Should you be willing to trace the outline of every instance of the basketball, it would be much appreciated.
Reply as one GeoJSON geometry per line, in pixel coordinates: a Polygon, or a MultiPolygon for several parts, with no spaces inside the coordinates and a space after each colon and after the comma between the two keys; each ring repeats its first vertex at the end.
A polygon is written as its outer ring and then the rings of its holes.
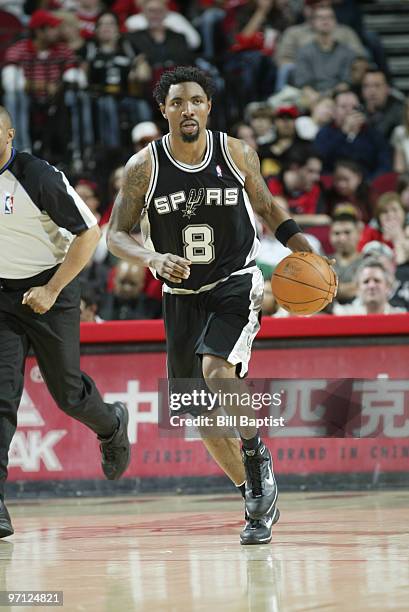
{"type": "Polygon", "coordinates": [[[317,313],[326,307],[335,297],[337,285],[336,274],[328,262],[322,257],[316,254],[308,252],[295,252],[283,259],[277,266],[272,277],[271,283],[274,296],[279,305],[292,314],[309,315],[317,313]]]}

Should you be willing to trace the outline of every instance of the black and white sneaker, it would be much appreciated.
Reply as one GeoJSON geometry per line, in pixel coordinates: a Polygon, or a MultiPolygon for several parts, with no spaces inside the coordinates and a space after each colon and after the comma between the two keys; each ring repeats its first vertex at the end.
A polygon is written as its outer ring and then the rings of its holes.
{"type": "Polygon", "coordinates": [[[10,516],[4,502],[0,498],[0,538],[6,537],[12,535],[14,532],[11,522],[10,516]]]}
{"type": "Polygon", "coordinates": [[[243,461],[246,473],[245,496],[246,509],[250,518],[255,519],[261,519],[271,512],[274,508],[277,499],[278,491],[274,475],[271,455],[269,451],[262,442],[261,442],[256,450],[250,450],[242,449],[243,461]]]}
{"type": "Polygon", "coordinates": [[[279,521],[280,513],[278,507],[274,506],[272,510],[265,516],[261,519],[251,519],[245,510],[245,518],[246,524],[243,530],[240,534],[240,542],[242,545],[246,545],[269,544],[272,538],[272,526],[279,521]]]}

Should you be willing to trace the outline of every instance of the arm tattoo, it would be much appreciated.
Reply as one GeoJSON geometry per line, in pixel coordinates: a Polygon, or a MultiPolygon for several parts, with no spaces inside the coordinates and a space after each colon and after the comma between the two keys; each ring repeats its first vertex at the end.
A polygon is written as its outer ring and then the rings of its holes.
{"type": "Polygon", "coordinates": [[[117,231],[123,231],[129,233],[135,225],[140,219],[141,213],[145,203],[145,195],[149,185],[150,177],[150,163],[147,159],[139,161],[131,159],[126,168],[123,185],[116,199],[114,209],[114,226],[117,231]]]}
{"type": "Polygon", "coordinates": [[[270,208],[273,203],[273,198],[260,172],[260,163],[257,153],[244,142],[244,158],[247,171],[246,190],[249,191],[255,211],[261,214],[265,211],[270,208]]]}

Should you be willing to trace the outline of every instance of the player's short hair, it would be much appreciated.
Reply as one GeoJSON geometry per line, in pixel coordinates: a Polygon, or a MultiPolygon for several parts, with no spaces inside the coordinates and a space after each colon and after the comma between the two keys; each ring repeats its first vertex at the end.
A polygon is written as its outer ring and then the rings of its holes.
{"type": "Polygon", "coordinates": [[[158,104],[164,104],[170,88],[173,85],[188,82],[194,82],[201,86],[209,100],[211,99],[214,92],[214,86],[212,80],[208,77],[206,73],[199,69],[191,66],[179,66],[174,69],[163,72],[159,80],[156,84],[153,91],[153,96],[158,104]]]}

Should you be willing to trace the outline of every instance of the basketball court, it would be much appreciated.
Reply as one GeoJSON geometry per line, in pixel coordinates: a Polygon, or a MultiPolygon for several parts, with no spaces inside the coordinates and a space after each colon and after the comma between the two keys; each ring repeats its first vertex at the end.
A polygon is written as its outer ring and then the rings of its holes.
{"type": "Polygon", "coordinates": [[[221,609],[233,612],[264,612],[322,610],[337,611],[408,610],[409,592],[409,492],[390,492],[287,493],[280,496],[281,519],[274,529],[272,543],[264,546],[239,546],[239,532],[242,527],[242,503],[236,495],[198,496],[158,496],[30,501],[10,501],[9,508],[13,516],[15,535],[0,542],[0,590],[63,590],[65,611],[178,611],[195,612],[221,609]]]}

